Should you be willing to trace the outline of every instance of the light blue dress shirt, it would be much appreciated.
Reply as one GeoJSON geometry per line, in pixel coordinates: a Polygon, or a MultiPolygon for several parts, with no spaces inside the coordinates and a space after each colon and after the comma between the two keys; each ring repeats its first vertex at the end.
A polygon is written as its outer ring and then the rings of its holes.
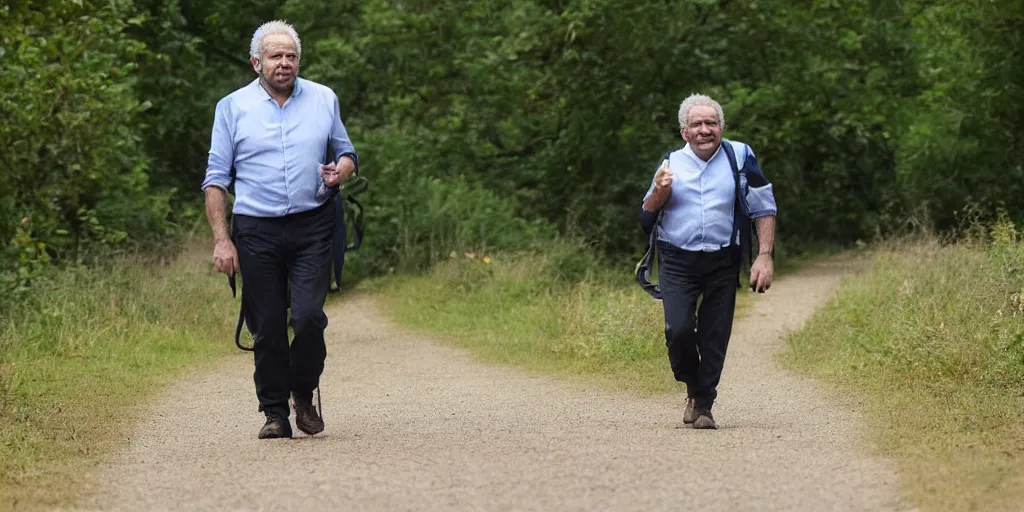
{"type": "MultiPolygon", "coordinates": [[[[710,252],[719,250],[734,243],[739,244],[739,235],[731,241],[733,235],[736,193],[736,179],[733,175],[727,152],[720,147],[708,161],[701,160],[688,144],[683,148],[671,153],[667,157],[673,177],[671,196],[662,208],[662,217],[658,227],[658,239],[685,250],[710,252]]],[[[741,176],[740,186],[743,191],[746,203],[743,209],[752,218],[777,214],[771,183],[767,182],[748,187],[746,176],[741,176]]],[[[738,167],[743,167],[746,160],[755,158],[752,149],[744,143],[723,140],[723,144],[731,144],[739,162],[738,167]]],[[[654,191],[654,179],[644,199],[654,191]]]]}
{"type": "Polygon", "coordinates": [[[217,104],[206,173],[202,188],[214,186],[227,190],[231,182],[230,171],[233,166],[236,172],[233,213],[259,217],[277,217],[310,210],[322,205],[329,198],[318,168],[325,160],[328,143],[333,150],[332,162],[347,154],[358,164],[358,159],[341,119],[338,98],[329,87],[297,77],[292,94],[282,107],[278,105],[256,80],[221,99],[217,104]]]}

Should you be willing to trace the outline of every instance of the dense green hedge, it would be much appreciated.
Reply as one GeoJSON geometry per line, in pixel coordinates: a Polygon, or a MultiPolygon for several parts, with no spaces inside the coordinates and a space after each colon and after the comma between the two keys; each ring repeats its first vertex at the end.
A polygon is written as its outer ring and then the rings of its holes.
{"type": "Polygon", "coordinates": [[[295,24],[303,37],[303,76],[331,85],[341,97],[343,114],[372,184],[364,271],[424,267],[445,251],[488,245],[517,245],[555,229],[582,236],[610,255],[630,260],[643,248],[635,211],[659,155],[680,143],[675,116],[680,100],[695,90],[721,99],[727,114],[727,136],[751,143],[777,187],[783,247],[810,242],[847,243],[921,223],[950,227],[964,205],[1004,206],[1013,219],[1023,218],[1021,152],[1024,3],[975,0],[729,1],[516,0],[318,1],[167,0],[20,0],[0,6],[0,167],[0,273],[4,290],[26,286],[54,260],[77,259],[171,238],[177,227],[201,224],[200,191],[215,100],[253,78],[246,57],[251,32],[261,21],[282,16],[295,24]]]}

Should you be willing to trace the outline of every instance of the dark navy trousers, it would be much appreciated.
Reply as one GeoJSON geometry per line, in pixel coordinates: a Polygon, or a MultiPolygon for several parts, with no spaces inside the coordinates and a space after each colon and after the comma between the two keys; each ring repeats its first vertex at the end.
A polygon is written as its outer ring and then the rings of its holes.
{"type": "Polygon", "coordinates": [[[659,264],[659,282],[663,297],[666,344],[670,363],[675,379],[686,384],[688,396],[695,399],[695,406],[710,410],[715,400],[733,323],[740,263],[740,252],[734,247],[728,247],[714,252],[688,251],[658,240],[659,264]]]}
{"type": "Polygon", "coordinates": [[[318,387],[326,356],[324,332],[328,322],[323,308],[330,284],[332,245],[336,215],[332,200],[310,211],[280,217],[266,218],[238,215],[234,216],[234,233],[243,282],[242,289],[246,325],[254,336],[255,384],[260,412],[288,417],[290,412],[288,402],[289,392],[311,400],[313,391],[318,387]],[[289,345],[288,312],[290,306],[294,337],[289,345]]]}

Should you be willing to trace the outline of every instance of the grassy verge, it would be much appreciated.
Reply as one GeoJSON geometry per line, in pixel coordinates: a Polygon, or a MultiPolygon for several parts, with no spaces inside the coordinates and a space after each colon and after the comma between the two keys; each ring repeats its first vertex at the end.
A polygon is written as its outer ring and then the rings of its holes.
{"type": "Polygon", "coordinates": [[[175,261],[161,264],[130,259],[112,264],[106,271],[70,269],[39,285],[28,301],[15,305],[0,326],[0,509],[48,507],[67,503],[91,481],[90,472],[101,457],[117,447],[138,415],[138,403],[149,393],[189,368],[232,350],[229,338],[237,305],[230,298],[222,276],[211,275],[208,262],[209,254],[207,246],[187,251],[175,261]]]}
{"type": "MultiPolygon", "coordinates": [[[[513,365],[527,370],[587,381],[640,393],[657,393],[682,390],[671,376],[664,345],[662,303],[651,298],[632,282],[631,268],[610,270],[591,260],[587,250],[569,243],[556,243],[541,253],[485,257],[460,255],[419,277],[393,277],[372,285],[381,290],[380,301],[400,323],[435,336],[442,337],[488,361],[513,365]]],[[[740,299],[738,309],[741,313],[745,301],[740,299]]]]}
{"type": "Polygon", "coordinates": [[[845,281],[837,298],[813,317],[803,330],[793,334],[785,361],[792,367],[836,385],[863,410],[879,451],[897,460],[908,495],[923,510],[1017,510],[1024,501],[1024,307],[1024,245],[1017,243],[1011,226],[1001,226],[996,244],[941,246],[933,240],[891,247],[878,253],[871,271],[845,281]]]}

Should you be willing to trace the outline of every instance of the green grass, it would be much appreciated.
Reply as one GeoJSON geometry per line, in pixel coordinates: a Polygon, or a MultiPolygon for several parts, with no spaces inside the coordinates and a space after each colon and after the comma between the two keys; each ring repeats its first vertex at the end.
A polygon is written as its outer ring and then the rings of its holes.
{"type": "Polygon", "coordinates": [[[814,316],[802,330],[793,334],[784,360],[791,367],[836,385],[864,415],[879,453],[893,457],[899,466],[903,486],[911,500],[923,510],[1019,510],[1024,496],[1024,245],[1018,244],[1010,226],[1000,227],[997,245],[941,245],[933,241],[894,245],[878,251],[871,270],[845,280],[837,298],[814,316]]]}
{"type": "MultiPolygon", "coordinates": [[[[907,496],[923,510],[1003,510],[1024,501],[1024,343],[1024,248],[1003,231],[1000,244],[941,246],[934,242],[890,246],[876,251],[871,269],[845,280],[839,295],[790,338],[790,350],[782,356],[786,365],[837,386],[852,407],[860,407],[877,444],[871,448],[897,462],[907,496]]],[[[529,255],[494,255],[490,264],[461,254],[420,277],[394,277],[368,284],[378,289],[379,300],[399,322],[465,348],[484,360],[645,394],[680,390],[668,371],[663,341],[661,304],[649,298],[631,280],[628,269],[615,273],[586,260],[578,246],[557,245],[542,253],[529,255]]]]}
{"type": "MultiPolygon", "coordinates": [[[[201,370],[222,355],[235,353],[231,338],[238,303],[231,299],[223,277],[210,272],[208,243],[200,242],[172,261],[155,262],[137,258],[114,262],[104,269],[68,269],[37,285],[32,295],[0,317],[0,509],[58,507],[72,502],[94,481],[96,464],[121,446],[143,410],[145,400],[169,381],[190,370],[201,370]]],[[[402,321],[466,347],[486,360],[643,393],[677,392],[681,388],[671,377],[664,348],[661,303],[650,298],[633,283],[629,268],[612,271],[595,262],[586,249],[567,243],[555,243],[540,253],[513,256],[495,255],[490,263],[460,255],[420,277],[393,277],[362,285],[383,291],[377,296],[402,321]]]]}
{"type": "Polygon", "coordinates": [[[230,338],[237,309],[222,276],[211,274],[208,244],[202,244],[173,261],[161,263],[130,259],[110,264],[108,269],[69,269],[40,284],[26,301],[13,307],[0,325],[0,509],[19,507],[50,507],[68,503],[92,481],[95,463],[119,446],[141,411],[140,402],[172,378],[234,350],[230,338]]]}
{"type": "MultiPolygon", "coordinates": [[[[671,375],[664,344],[664,322],[661,302],[653,299],[632,282],[632,267],[610,270],[592,260],[587,249],[565,242],[553,244],[542,253],[492,256],[489,264],[479,254],[471,258],[461,254],[418,277],[393,277],[370,285],[378,289],[381,303],[398,322],[464,348],[487,361],[516,366],[530,371],[598,383],[608,387],[646,394],[683,390],[671,375]]],[[[738,310],[746,303],[741,292],[738,310]]]]}

